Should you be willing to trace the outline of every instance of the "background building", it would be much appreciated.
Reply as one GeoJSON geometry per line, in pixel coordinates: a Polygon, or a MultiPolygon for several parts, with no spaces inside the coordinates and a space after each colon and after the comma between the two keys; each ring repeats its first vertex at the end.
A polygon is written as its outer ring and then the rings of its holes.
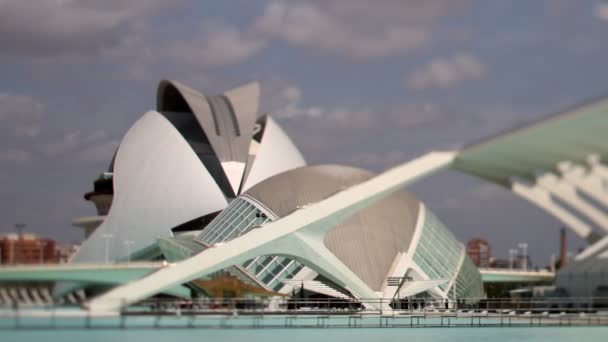
{"type": "Polygon", "coordinates": [[[474,264],[478,267],[483,267],[485,268],[490,267],[491,256],[490,245],[486,240],[480,238],[476,238],[467,242],[467,254],[471,259],[474,264]]]}
{"type": "Polygon", "coordinates": [[[51,263],[55,262],[55,241],[50,239],[40,237],[36,235],[27,233],[25,234],[17,234],[12,233],[0,235],[0,256],[2,264],[32,264],[51,263]]]}

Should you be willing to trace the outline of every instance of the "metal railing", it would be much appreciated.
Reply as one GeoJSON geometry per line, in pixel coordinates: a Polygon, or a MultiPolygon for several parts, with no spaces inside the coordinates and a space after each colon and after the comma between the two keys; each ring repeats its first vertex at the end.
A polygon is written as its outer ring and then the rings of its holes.
{"type": "Polygon", "coordinates": [[[571,297],[529,298],[461,298],[457,300],[426,298],[402,299],[352,299],[330,298],[281,298],[241,298],[178,300],[170,299],[149,299],[124,309],[124,313],[130,313],[161,312],[165,311],[174,312],[178,310],[182,313],[219,313],[226,312],[231,313],[268,312],[290,313],[299,314],[309,312],[321,312],[331,314],[349,313],[353,312],[362,313],[389,314],[393,312],[432,312],[455,311],[500,312],[509,311],[538,313],[547,312],[552,313],[559,312],[574,313],[608,311],[608,297],[577,298],[571,297]]]}
{"type": "Polygon", "coordinates": [[[65,306],[49,305],[35,309],[16,304],[0,311],[0,329],[115,329],[138,328],[259,328],[270,327],[279,328],[316,327],[320,328],[337,327],[480,327],[583,326],[599,325],[608,326],[608,298],[559,298],[525,299],[502,298],[494,299],[466,298],[455,301],[424,298],[401,300],[375,299],[356,300],[327,298],[312,299],[282,298],[260,299],[247,298],[182,300],[166,299],[145,300],[116,313],[98,313],[85,310],[66,310],[65,306]]]}

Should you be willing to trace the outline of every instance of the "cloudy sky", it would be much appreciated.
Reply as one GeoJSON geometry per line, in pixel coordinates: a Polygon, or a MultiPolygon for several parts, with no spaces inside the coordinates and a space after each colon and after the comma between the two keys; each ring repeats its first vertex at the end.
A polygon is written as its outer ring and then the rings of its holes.
{"type": "MultiPolygon", "coordinates": [[[[598,96],[608,95],[608,1],[531,0],[509,1],[441,0],[314,0],[310,1],[250,0],[213,1],[109,0],[0,0],[0,231],[11,231],[15,222],[26,222],[28,230],[69,242],[81,241],[82,233],[69,224],[73,217],[95,214],[94,207],[81,196],[92,188],[92,180],[107,167],[110,157],[130,125],[155,104],[155,87],[161,78],[177,79],[211,95],[252,80],[260,80],[263,89],[262,112],[271,112],[294,140],[311,164],[338,162],[379,171],[432,149],[456,147],[598,96]]],[[[411,187],[463,241],[478,235],[491,241],[494,254],[502,258],[520,241],[528,241],[534,261],[544,266],[557,249],[559,222],[500,188],[450,170],[411,187]]],[[[574,251],[583,243],[572,235],[570,249],[574,251]]]]}

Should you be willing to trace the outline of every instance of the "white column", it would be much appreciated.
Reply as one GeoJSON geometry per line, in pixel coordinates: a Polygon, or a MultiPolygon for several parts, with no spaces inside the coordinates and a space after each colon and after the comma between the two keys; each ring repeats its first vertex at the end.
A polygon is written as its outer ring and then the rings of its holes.
{"type": "Polygon", "coordinates": [[[582,192],[599,202],[608,208],[608,191],[603,190],[605,179],[594,169],[587,170],[583,167],[577,165],[573,165],[568,163],[569,164],[560,164],[559,168],[564,180],[570,183],[582,192]]]}
{"type": "Polygon", "coordinates": [[[584,239],[591,238],[592,228],[555,202],[551,197],[548,191],[541,187],[536,185],[532,186],[513,179],[511,187],[512,192],[522,197],[538,206],[559,220],[579,236],[584,239]]]}
{"type": "Polygon", "coordinates": [[[537,184],[544,188],[551,194],[555,196],[579,212],[604,230],[608,232],[608,216],[606,215],[600,210],[582,198],[577,192],[575,187],[571,184],[562,180],[555,175],[550,173],[547,173],[537,178],[537,184]]]}
{"type": "Polygon", "coordinates": [[[588,164],[591,166],[591,170],[601,177],[605,180],[608,180],[608,167],[601,163],[600,158],[601,160],[600,156],[596,155],[590,155],[587,159],[588,164]]]}

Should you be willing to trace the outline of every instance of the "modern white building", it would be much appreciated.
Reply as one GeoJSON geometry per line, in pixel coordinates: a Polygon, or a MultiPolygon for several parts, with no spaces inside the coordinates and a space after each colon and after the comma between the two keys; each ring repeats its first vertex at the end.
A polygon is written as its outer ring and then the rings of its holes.
{"type": "MultiPolygon", "coordinates": [[[[466,255],[463,246],[424,205],[407,192],[399,191],[356,213],[346,220],[330,228],[323,238],[323,246],[360,279],[379,298],[408,297],[421,293],[439,298],[446,298],[456,294],[461,298],[483,297],[479,273],[466,255]],[[428,280],[440,281],[436,284],[431,283],[412,291],[411,283],[428,280]],[[452,292],[455,281],[461,284],[452,292]]],[[[331,195],[371,178],[372,174],[364,170],[338,165],[319,165],[294,169],[272,177],[256,185],[238,197],[197,236],[196,240],[209,246],[225,243],[265,224],[285,217],[311,204],[319,202],[331,195]]],[[[293,284],[303,284],[305,288],[315,288],[315,282],[325,282],[331,275],[283,255],[261,255],[242,263],[242,267],[271,291],[288,294],[293,291],[293,284]]],[[[350,297],[354,296],[346,288],[329,282],[322,284],[350,297]]]]}
{"type": "MultiPolygon", "coordinates": [[[[298,150],[270,116],[258,117],[259,86],[253,83],[216,96],[205,96],[177,82],[163,81],[159,84],[156,110],[148,112],[128,130],[103,178],[107,187],[97,195],[106,196],[97,209],[109,209],[106,215],[74,222],[88,229],[89,236],[72,260],[88,270],[100,263],[143,261],[166,261],[168,266],[153,265],[146,268],[117,267],[125,273],[111,282],[111,289],[87,302],[90,309],[113,310],[163,292],[188,296],[197,285],[227,275],[266,293],[284,295],[304,289],[322,296],[358,299],[378,299],[429,296],[436,298],[480,298],[484,296],[480,274],[466,254],[464,247],[425,205],[402,188],[437,171],[450,168],[481,177],[509,189],[546,210],[591,244],[585,254],[603,263],[608,219],[601,207],[608,205],[604,187],[608,172],[602,161],[608,156],[605,134],[608,130],[608,102],[601,101],[556,115],[546,120],[452,151],[431,152],[376,175],[360,169],[337,165],[307,166],[298,150]]],[[[72,289],[85,287],[86,273],[45,272],[44,279],[61,274],[63,280],[76,282],[72,289]]],[[[381,309],[390,302],[371,304],[381,309]]],[[[585,293],[597,290],[583,285],[585,293]]],[[[41,275],[32,273],[28,277],[40,279],[41,275]]],[[[15,272],[3,276],[22,276],[15,272]]],[[[596,287],[604,287],[603,279],[596,287]]]]}
{"type": "MultiPolygon", "coordinates": [[[[437,298],[480,298],[484,296],[480,274],[465,252],[465,248],[422,203],[400,188],[405,185],[453,161],[454,152],[430,154],[375,176],[363,170],[337,165],[323,165],[297,168],[274,176],[252,187],[234,200],[192,240],[203,247],[167,268],[161,269],[139,280],[118,287],[92,300],[88,307],[98,310],[115,309],[169,289],[235,266],[268,290],[286,294],[292,292],[299,282],[307,289],[332,297],[338,296],[356,299],[375,299],[412,297],[420,294],[437,298]]],[[[380,309],[390,304],[378,302],[369,304],[380,309]]]]}
{"type": "Polygon", "coordinates": [[[88,237],[71,262],[104,262],[124,260],[130,252],[144,248],[160,238],[174,236],[172,229],[192,220],[209,221],[242,191],[264,179],[288,169],[305,165],[302,155],[272,118],[266,115],[258,118],[259,84],[253,83],[228,91],[220,96],[206,96],[176,81],[161,81],[158,88],[156,110],[148,112],[129,129],[112,160],[108,173],[103,174],[106,184],[111,181],[111,189],[86,195],[111,203],[109,210],[97,203],[98,213],[108,215],[74,220],[76,224],[85,228],[88,237]]]}

